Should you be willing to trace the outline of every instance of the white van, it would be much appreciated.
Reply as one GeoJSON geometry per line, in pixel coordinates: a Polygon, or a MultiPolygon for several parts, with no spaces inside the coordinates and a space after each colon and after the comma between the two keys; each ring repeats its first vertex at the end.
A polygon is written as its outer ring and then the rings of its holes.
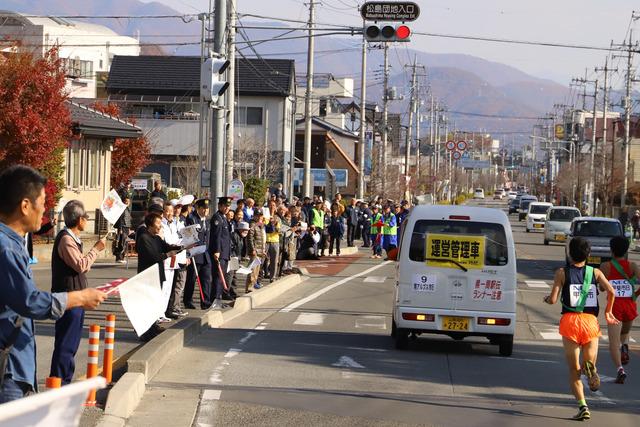
{"type": "Polygon", "coordinates": [[[528,233],[532,231],[544,231],[547,212],[553,205],[552,203],[544,202],[533,202],[529,204],[526,219],[527,219],[526,226],[526,232],[528,233]]]}
{"type": "Polygon", "coordinates": [[[473,199],[484,199],[485,197],[484,190],[481,188],[476,188],[474,191],[473,199]]]}
{"type": "Polygon", "coordinates": [[[511,228],[506,213],[496,209],[465,206],[433,206],[415,206],[406,220],[397,256],[398,264],[392,324],[392,332],[397,348],[402,349],[407,347],[409,334],[434,333],[448,335],[457,340],[470,336],[485,336],[493,344],[499,345],[499,353],[504,356],[511,356],[516,323],[516,254],[511,228]]]}

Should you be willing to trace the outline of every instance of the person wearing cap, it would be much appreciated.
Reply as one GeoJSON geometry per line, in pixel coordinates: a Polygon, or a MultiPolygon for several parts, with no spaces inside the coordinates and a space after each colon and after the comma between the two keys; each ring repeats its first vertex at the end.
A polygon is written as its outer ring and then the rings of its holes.
{"type": "Polygon", "coordinates": [[[125,263],[125,258],[127,247],[127,241],[132,225],[131,202],[129,194],[124,192],[122,200],[126,205],[125,209],[114,225],[116,229],[115,248],[114,254],[117,262],[120,263],[125,263]]]}
{"type": "Polygon", "coordinates": [[[409,202],[406,200],[402,200],[400,203],[399,207],[399,211],[396,215],[398,227],[397,234],[398,237],[402,235],[402,228],[403,224],[409,213],[409,202]]]}
{"type": "MultiPolygon", "coordinates": [[[[204,253],[196,255],[192,258],[198,273],[202,290],[203,298],[200,303],[200,308],[204,310],[210,308],[212,304],[212,261],[209,251],[205,251],[204,253]]],[[[205,245],[209,248],[209,241],[210,235],[207,217],[209,213],[209,199],[199,199],[195,205],[195,211],[190,214],[186,222],[187,226],[195,225],[199,226],[198,233],[198,246],[205,245]]],[[[196,309],[192,300],[197,278],[194,269],[189,267],[183,297],[183,303],[186,308],[196,309]]]]}
{"type": "Polygon", "coordinates": [[[258,264],[252,269],[252,273],[247,276],[245,291],[246,293],[250,292],[250,288],[260,289],[262,285],[258,282],[261,269],[261,266],[264,261],[266,250],[266,234],[263,220],[264,218],[262,211],[255,210],[249,233],[247,237],[247,254],[250,259],[250,264],[257,260],[258,260],[258,264]]]}
{"type": "Polygon", "coordinates": [[[362,239],[363,243],[362,247],[367,248],[371,246],[371,224],[370,220],[372,216],[372,212],[367,202],[362,202],[359,211],[359,222],[360,232],[362,239]]]}
{"type": "Polygon", "coordinates": [[[357,206],[357,200],[355,197],[350,200],[349,206],[345,209],[345,215],[347,227],[347,247],[354,247],[355,245],[354,241],[356,236],[356,231],[358,226],[358,222],[359,210],[357,206]]]}
{"type": "MultiPolygon", "coordinates": [[[[89,285],[86,275],[96,260],[99,254],[105,247],[105,239],[98,240],[87,254],[83,254],[83,246],[80,236],[87,226],[89,217],[85,210],[82,202],[78,200],[71,200],[63,207],[63,216],[66,227],[58,233],[54,242],[51,260],[52,284],[51,292],[68,292],[86,289],[89,285]]],[[[77,307],[66,311],[55,323],[55,338],[50,371],[50,376],[61,378],[63,385],[69,384],[73,378],[75,370],[75,356],[81,339],[84,320],[84,308],[77,307]]]]}
{"type": "Polygon", "coordinates": [[[397,238],[398,224],[396,216],[392,211],[392,207],[391,204],[386,204],[383,209],[384,211],[382,219],[383,224],[382,229],[382,246],[385,250],[387,254],[393,249],[397,248],[397,238]]]}
{"type": "MultiPolygon", "coordinates": [[[[231,255],[231,226],[227,217],[231,202],[231,198],[225,196],[218,199],[218,210],[212,217],[210,223],[209,251],[212,256],[212,261],[213,289],[215,293],[215,298],[213,302],[212,309],[229,307],[222,302],[225,280],[225,275],[228,269],[228,265],[231,255]]],[[[232,298],[236,298],[231,289],[228,289],[232,298]]]]}
{"type": "Polygon", "coordinates": [[[636,210],[630,221],[633,229],[633,233],[632,238],[635,239],[640,238],[640,210],[636,210]]]}

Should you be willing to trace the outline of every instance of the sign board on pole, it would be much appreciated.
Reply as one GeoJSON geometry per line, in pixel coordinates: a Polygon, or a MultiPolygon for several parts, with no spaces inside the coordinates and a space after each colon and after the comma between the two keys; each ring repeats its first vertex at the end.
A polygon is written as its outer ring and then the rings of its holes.
{"type": "Polygon", "coordinates": [[[456,143],[453,141],[447,141],[446,146],[447,150],[449,150],[450,151],[455,149],[456,147],[456,143]]]}
{"type": "Polygon", "coordinates": [[[405,22],[414,21],[420,16],[420,9],[417,3],[411,2],[371,1],[373,2],[365,2],[360,9],[361,15],[365,21],[400,21],[405,22]]]}
{"type": "Polygon", "coordinates": [[[132,188],[135,190],[147,190],[147,180],[145,179],[132,179],[131,182],[132,188]]]}
{"type": "Polygon", "coordinates": [[[459,160],[462,156],[461,152],[457,151],[454,151],[452,154],[454,160],[459,160]]]}
{"type": "Polygon", "coordinates": [[[201,173],[201,187],[204,188],[210,188],[211,186],[211,172],[206,170],[202,170],[201,173]]]}
{"type": "Polygon", "coordinates": [[[467,148],[467,143],[463,140],[461,140],[457,142],[456,146],[459,151],[465,151],[467,148]]]}
{"type": "MultiPolygon", "coordinates": [[[[314,186],[323,187],[327,185],[327,170],[318,168],[311,168],[311,174],[313,181],[314,186]]],[[[348,187],[348,169],[333,169],[335,176],[335,183],[337,187],[348,187]]],[[[303,168],[295,168],[294,173],[294,185],[298,186],[302,184],[303,168]]]]}
{"type": "Polygon", "coordinates": [[[556,139],[564,139],[565,137],[565,126],[562,124],[556,124],[555,127],[555,135],[556,139]]]}
{"type": "Polygon", "coordinates": [[[231,208],[235,210],[237,206],[237,201],[243,198],[244,189],[244,185],[242,181],[238,179],[234,179],[229,182],[227,189],[227,197],[230,197],[232,199],[231,208]]]}

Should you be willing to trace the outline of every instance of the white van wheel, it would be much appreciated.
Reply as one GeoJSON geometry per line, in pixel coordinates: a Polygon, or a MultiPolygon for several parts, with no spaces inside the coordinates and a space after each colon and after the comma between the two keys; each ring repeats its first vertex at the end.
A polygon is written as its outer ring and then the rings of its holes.
{"type": "Polygon", "coordinates": [[[549,245],[549,240],[545,239],[544,240],[544,245],[549,245]]]}
{"type": "Polygon", "coordinates": [[[509,335],[502,338],[499,343],[499,353],[500,355],[505,357],[509,357],[512,355],[513,351],[513,335],[509,335]]]}
{"type": "Polygon", "coordinates": [[[396,328],[395,333],[395,348],[399,350],[404,350],[408,348],[409,340],[409,333],[406,329],[396,328]]]}

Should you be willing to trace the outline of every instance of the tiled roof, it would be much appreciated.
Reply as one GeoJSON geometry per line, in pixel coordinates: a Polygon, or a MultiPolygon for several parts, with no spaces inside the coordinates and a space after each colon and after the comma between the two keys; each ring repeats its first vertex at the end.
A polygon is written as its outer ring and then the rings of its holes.
{"type": "MultiPolygon", "coordinates": [[[[199,92],[200,82],[200,58],[185,56],[126,56],[116,55],[112,62],[107,83],[107,91],[111,94],[125,94],[197,96],[199,92]]],[[[295,66],[293,60],[283,59],[273,59],[243,58],[236,60],[236,85],[240,95],[288,96],[295,93],[295,66]]]]}
{"type": "MultiPolygon", "coordinates": [[[[339,127],[335,125],[316,116],[312,117],[312,123],[326,130],[340,135],[347,138],[353,139],[357,139],[360,137],[358,135],[347,130],[339,127]]],[[[304,118],[298,119],[296,121],[297,131],[304,129],[304,118]]]]}
{"type": "Polygon", "coordinates": [[[122,138],[136,138],[142,136],[142,130],[139,128],[125,121],[100,112],[86,106],[70,101],[66,101],[74,128],[86,135],[122,138]]]}

